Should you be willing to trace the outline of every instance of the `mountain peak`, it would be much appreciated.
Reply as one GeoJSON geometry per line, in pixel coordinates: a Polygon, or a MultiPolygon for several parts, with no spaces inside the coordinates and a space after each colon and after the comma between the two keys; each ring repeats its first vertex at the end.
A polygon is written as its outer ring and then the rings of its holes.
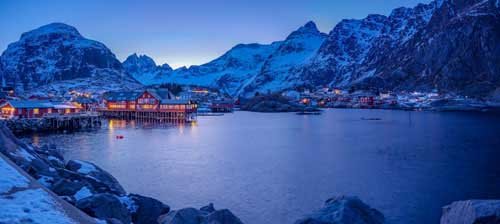
{"type": "Polygon", "coordinates": [[[316,24],[312,21],[308,21],[304,26],[300,27],[297,31],[302,32],[317,33],[321,32],[318,29],[316,24]]]}
{"type": "Polygon", "coordinates": [[[33,39],[42,36],[49,36],[55,34],[62,34],[77,37],[81,37],[81,35],[75,27],[62,23],[51,23],[40,27],[22,34],[21,36],[21,40],[33,39]]]}
{"type": "Polygon", "coordinates": [[[290,34],[287,38],[287,39],[294,38],[298,36],[309,35],[318,35],[322,34],[318,29],[316,25],[313,21],[309,21],[298,29],[290,34]]]}
{"type": "Polygon", "coordinates": [[[133,55],[128,56],[126,60],[122,63],[125,64],[131,64],[129,63],[136,64],[140,64],[145,65],[149,67],[156,67],[156,64],[152,58],[146,55],[139,55],[136,53],[131,54],[133,55]]]}

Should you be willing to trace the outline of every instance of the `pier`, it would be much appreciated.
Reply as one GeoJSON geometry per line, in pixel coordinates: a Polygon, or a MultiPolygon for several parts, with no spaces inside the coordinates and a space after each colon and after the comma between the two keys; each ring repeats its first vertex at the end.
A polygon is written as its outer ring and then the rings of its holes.
{"type": "Polygon", "coordinates": [[[98,113],[94,112],[83,112],[79,113],[75,113],[62,115],[60,114],[47,114],[42,117],[36,118],[16,118],[4,119],[0,121],[1,123],[5,123],[14,133],[41,132],[46,131],[74,131],[84,129],[88,129],[100,127],[102,123],[101,118],[102,118],[98,113]]]}
{"type": "Polygon", "coordinates": [[[141,122],[154,122],[177,123],[182,123],[187,122],[196,121],[197,116],[195,112],[191,112],[183,110],[175,111],[147,111],[125,110],[120,110],[112,109],[114,110],[102,109],[98,109],[99,114],[106,118],[111,118],[123,120],[133,120],[141,122]]]}

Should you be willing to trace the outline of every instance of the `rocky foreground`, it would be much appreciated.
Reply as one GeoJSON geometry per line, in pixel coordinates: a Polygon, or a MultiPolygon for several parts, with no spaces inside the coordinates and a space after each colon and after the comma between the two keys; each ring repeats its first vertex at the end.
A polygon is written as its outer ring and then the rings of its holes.
{"type": "MultiPolygon", "coordinates": [[[[136,194],[128,193],[114,177],[94,164],[86,161],[73,160],[65,161],[61,151],[52,146],[34,147],[19,141],[5,125],[0,124],[0,202],[3,206],[0,210],[0,223],[57,223],[72,223],[149,224],[153,223],[166,224],[243,224],[241,220],[228,209],[217,210],[212,203],[199,209],[193,208],[185,208],[177,210],[171,210],[169,206],[156,199],[136,194]]],[[[296,221],[295,224],[380,224],[385,223],[384,215],[379,211],[369,206],[356,197],[346,196],[339,196],[327,200],[322,208],[296,221]]],[[[442,224],[500,224],[500,200],[471,200],[456,202],[443,208],[442,224]]]]}

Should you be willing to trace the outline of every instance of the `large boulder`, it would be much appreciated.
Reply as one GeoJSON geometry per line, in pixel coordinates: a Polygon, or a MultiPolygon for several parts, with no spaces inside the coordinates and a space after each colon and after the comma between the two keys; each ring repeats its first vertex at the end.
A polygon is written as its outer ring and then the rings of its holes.
{"type": "Polygon", "coordinates": [[[155,199],[135,194],[131,194],[127,196],[131,201],[130,205],[128,206],[132,216],[132,220],[134,224],[146,224],[157,223],[158,218],[162,215],[166,214],[170,211],[170,207],[155,199]]]}
{"type": "Polygon", "coordinates": [[[227,209],[223,209],[221,210],[217,210],[209,214],[202,223],[205,224],[242,224],[244,223],[229,210],[227,209]]]}
{"type": "Polygon", "coordinates": [[[198,210],[194,208],[185,208],[178,210],[169,212],[168,214],[163,216],[159,218],[158,222],[162,224],[200,224],[204,219],[203,214],[198,210]]]}
{"type": "Polygon", "coordinates": [[[339,196],[327,200],[323,208],[309,215],[302,219],[296,221],[295,224],[382,224],[385,222],[383,214],[377,210],[372,208],[366,204],[362,202],[359,198],[350,196],[339,196]]]}
{"type": "Polygon", "coordinates": [[[119,220],[125,224],[130,224],[132,220],[130,213],[126,206],[121,202],[120,198],[114,195],[106,193],[101,194],[96,194],[89,197],[84,198],[76,202],[76,207],[77,207],[89,215],[96,218],[101,219],[111,219],[111,218],[119,220]]]}
{"type": "Polygon", "coordinates": [[[79,176],[83,178],[91,184],[95,190],[101,193],[111,193],[119,195],[125,195],[126,193],[124,189],[116,179],[112,175],[105,171],[100,168],[94,164],[89,162],[77,160],[70,160],[66,165],[66,169],[73,172],[79,175],[72,175],[75,179],[79,176]]]}
{"type": "Polygon", "coordinates": [[[186,208],[174,211],[172,211],[167,214],[160,217],[158,221],[161,224],[243,224],[243,222],[237,217],[228,209],[216,210],[212,204],[203,207],[200,209],[190,208],[186,208]]]}
{"type": "Polygon", "coordinates": [[[465,201],[458,201],[444,207],[443,208],[443,213],[441,219],[441,224],[500,224],[500,200],[467,200],[465,201]]]}

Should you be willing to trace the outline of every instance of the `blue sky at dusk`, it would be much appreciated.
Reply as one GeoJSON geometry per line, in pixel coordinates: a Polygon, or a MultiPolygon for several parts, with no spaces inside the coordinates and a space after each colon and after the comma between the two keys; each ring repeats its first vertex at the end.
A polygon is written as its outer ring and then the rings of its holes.
{"type": "Polygon", "coordinates": [[[167,63],[174,67],[205,63],[219,56],[238,43],[268,43],[283,39],[291,32],[310,20],[314,21],[322,32],[329,32],[342,18],[362,18],[372,13],[389,14],[392,9],[401,6],[413,6],[423,1],[411,0],[358,0],[346,1],[324,0],[297,1],[283,0],[224,1],[220,0],[204,1],[185,0],[173,1],[151,1],[129,0],[114,1],[88,0],[84,1],[50,0],[45,1],[31,0],[0,0],[0,51],[5,50],[8,44],[17,40],[22,33],[52,22],[62,22],[76,27],[85,37],[103,42],[122,60],[134,52],[151,56],[158,64],[167,63]]]}

